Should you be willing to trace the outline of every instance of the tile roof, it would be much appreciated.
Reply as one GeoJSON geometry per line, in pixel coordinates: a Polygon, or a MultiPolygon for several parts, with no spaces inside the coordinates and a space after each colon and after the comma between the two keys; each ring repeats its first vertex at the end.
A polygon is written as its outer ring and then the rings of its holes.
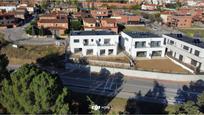
{"type": "Polygon", "coordinates": [[[68,23],[68,20],[64,19],[41,19],[37,22],[42,23],[68,23]]]}
{"type": "Polygon", "coordinates": [[[96,23],[96,19],[94,18],[83,18],[83,21],[89,23],[96,23]]]}

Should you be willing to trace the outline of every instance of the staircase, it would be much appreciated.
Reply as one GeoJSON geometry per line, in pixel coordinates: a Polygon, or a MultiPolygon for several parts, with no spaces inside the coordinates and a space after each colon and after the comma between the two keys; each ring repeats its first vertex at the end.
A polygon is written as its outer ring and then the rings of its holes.
{"type": "Polygon", "coordinates": [[[128,58],[130,62],[130,66],[133,67],[137,66],[136,65],[136,63],[134,59],[134,58],[125,51],[122,52],[128,57],[128,58]]]}

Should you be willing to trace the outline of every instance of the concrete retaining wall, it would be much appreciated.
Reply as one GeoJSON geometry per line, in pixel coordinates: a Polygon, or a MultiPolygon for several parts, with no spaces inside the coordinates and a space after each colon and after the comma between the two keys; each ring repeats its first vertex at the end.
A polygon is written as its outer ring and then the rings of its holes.
{"type": "Polygon", "coordinates": [[[170,74],[166,73],[152,72],[136,70],[122,69],[116,68],[104,67],[94,66],[86,65],[88,66],[77,64],[66,64],[66,68],[69,69],[83,69],[87,71],[96,72],[101,72],[102,70],[109,71],[111,74],[118,73],[118,72],[126,76],[140,78],[152,79],[163,80],[175,81],[184,82],[195,81],[200,80],[204,80],[204,75],[193,75],[177,74],[170,74]]]}

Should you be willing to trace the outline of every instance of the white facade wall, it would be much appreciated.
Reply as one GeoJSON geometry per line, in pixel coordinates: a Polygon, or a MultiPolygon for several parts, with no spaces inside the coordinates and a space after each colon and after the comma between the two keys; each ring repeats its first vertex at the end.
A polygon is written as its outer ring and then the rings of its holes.
{"type": "Polygon", "coordinates": [[[87,50],[93,50],[93,54],[90,55],[95,55],[100,56],[101,54],[100,55],[101,50],[105,50],[105,54],[104,55],[117,55],[117,50],[119,42],[119,35],[71,35],[70,38],[70,45],[71,51],[72,53],[76,53],[74,49],[79,48],[83,49],[82,50],[82,55],[84,56],[88,55],[87,52],[87,50]],[[104,44],[104,40],[106,39],[110,39],[110,40],[109,44],[104,44]],[[89,44],[84,44],[84,40],[85,40],[89,41],[87,43],[89,44]],[[113,50],[114,51],[110,54],[109,54],[109,50],[113,50]],[[79,40],[79,42],[77,43],[73,41],[75,40],[79,40]]]}
{"type": "Polygon", "coordinates": [[[0,10],[6,10],[6,12],[13,11],[17,10],[16,9],[16,6],[0,6],[0,10]]]}
{"type": "Polygon", "coordinates": [[[201,64],[200,70],[203,71],[204,71],[204,48],[201,48],[197,46],[187,43],[177,39],[171,37],[166,35],[163,35],[163,38],[165,38],[167,43],[166,46],[168,50],[168,51],[172,51],[172,56],[178,59],[181,54],[183,57],[182,61],[187,64],[192,65],[191,63],[192,59],[196,61],[197,61],[196,67],[197,67],[201,64]],[[174,41],[174,44],[172,45],[169,44],[168,41],[170,42],[170,40],[174,41]],[[199,51],[199,56],[196,56],[195,53],[196,50],[199,51]],[[185,46],[189,47],[189,50],[186,50],[182,48],[185,46]]]}
{"type": "Polygon", "coordinates": [[[133,38],[126,34],[127,33],[122,32],[121,35],[123,40],[121,41],[125,42],[123,44],[124,49],[125,47],[126,52],[130,53],[128,54],[130,55],[134,58],[138,57],[137,56],[137,53],[141,51],[143,51],[147,52],[146,56],[147,58],[151,58],[152,56],[152,52],[155,51],[161,51],[161,57],[164,57],[165,53],[164,39],[162,37],[158,38],[133,38]],[[141,42],[144,41],[146,42],[146,47],[144,48],[135,48],[135,42],[141,42]],[[160,41],[161,43],[161,47],[151,47],[150,45],[151,41],[160,41]]]}

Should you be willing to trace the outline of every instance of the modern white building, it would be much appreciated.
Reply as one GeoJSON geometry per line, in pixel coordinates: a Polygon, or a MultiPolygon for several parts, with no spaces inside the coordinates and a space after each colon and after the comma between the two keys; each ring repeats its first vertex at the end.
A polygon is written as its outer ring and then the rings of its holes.
{"type": "Polygon", "coordinates": [[[158,36],[154,34],[147,32],[122,32],[121,35],[122,36],[121,41],[121,45],[129,55],[130,55],[134,58],[141,57],[151,58],[157,56],[163,57],[165,55],[165,51],[164,38],[158,36]]]}
{"type": "Polygon", "coordinates": [[[110,31],[72,31],[70,35],[70,48],[72,53],[74,53],[81,52],[83,56],[90,55],[95,55],[99,56],[104,55],[117,55],[117,51],[119,42],[119,35],[114,32],[110,31]]]}
{"type": "Polygon", "coordinates": [[[167,35],[163,35],[163,37],[165,40],[166,45],[167,49],[167,55],[170,57],[183,64],[190,68],[192,70],[197,71],[204,72],[204,42],[200,41],[200,39],[196,38],[192,38],[185,36],[181,34],[165,34],[167,35]]]}

